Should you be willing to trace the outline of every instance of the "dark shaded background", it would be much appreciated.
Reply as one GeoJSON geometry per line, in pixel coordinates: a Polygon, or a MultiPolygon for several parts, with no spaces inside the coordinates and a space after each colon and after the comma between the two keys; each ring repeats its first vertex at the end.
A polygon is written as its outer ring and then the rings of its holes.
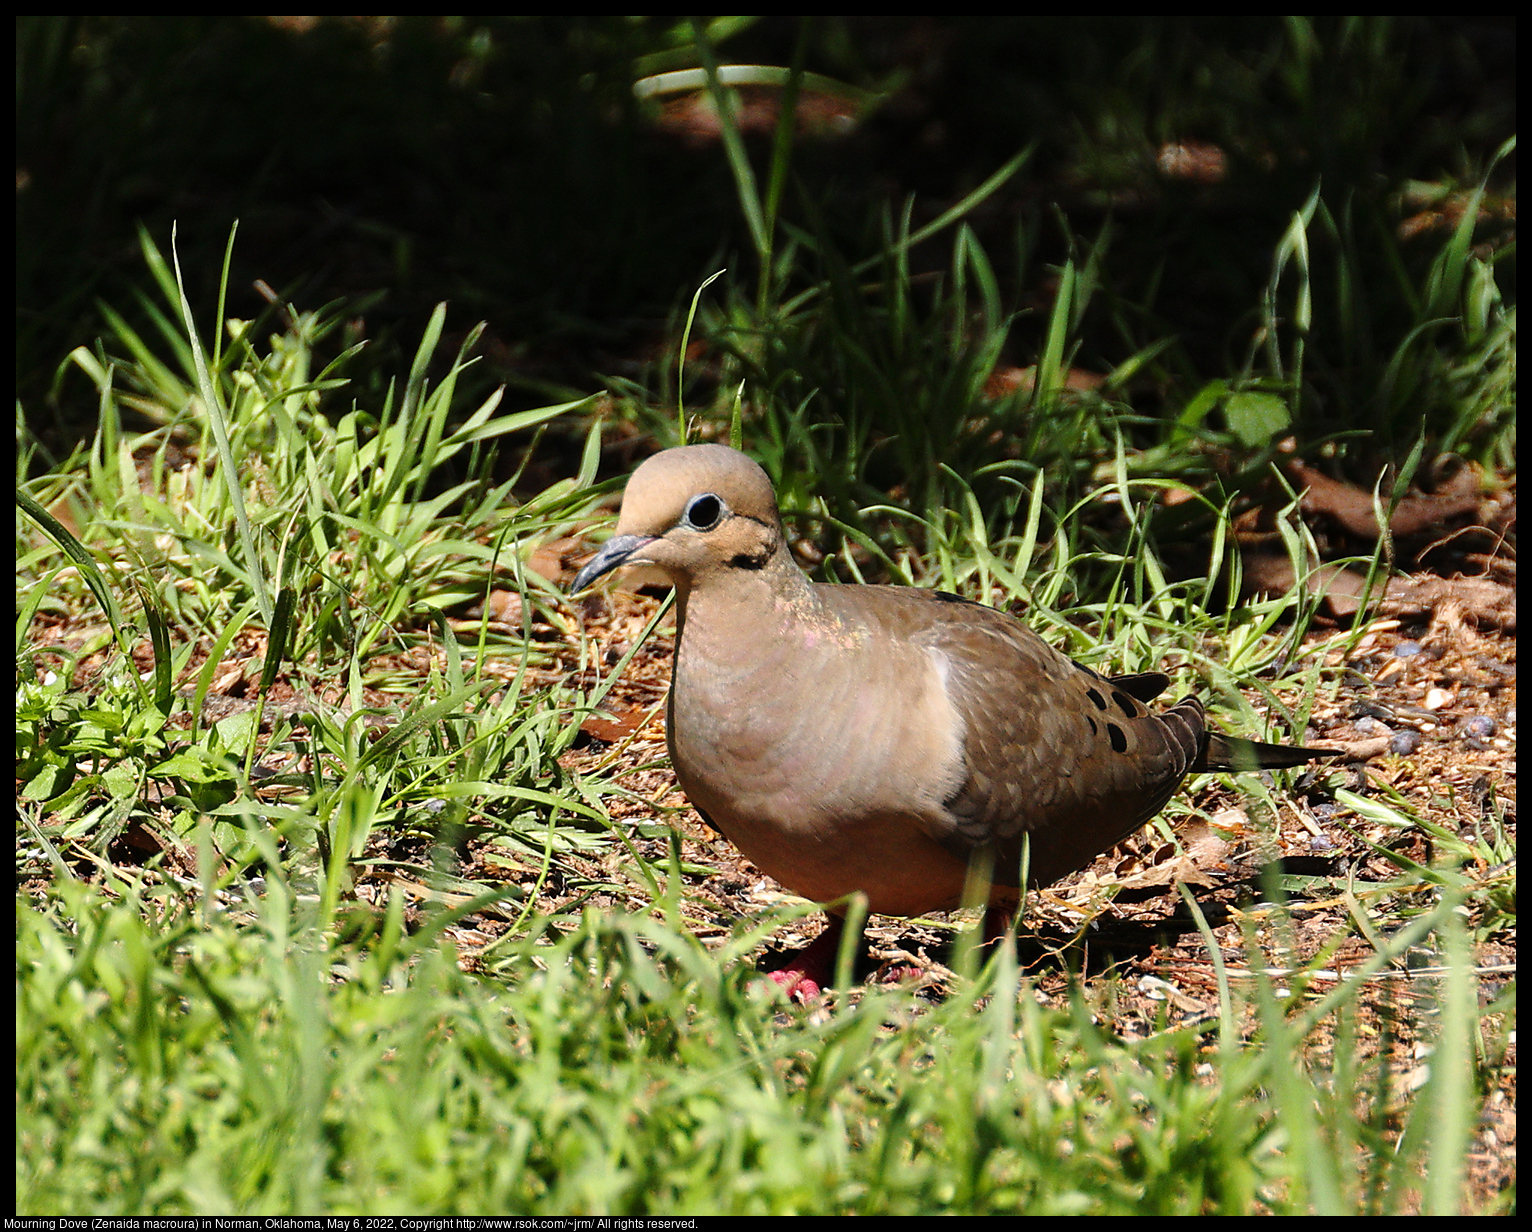
{"type": "MultiPolygon", "coordinates": [[[[744,279],[754,264],[726,161],[717,142],[643,116],[630,87],[644,73],[697,63],[685,23],[669,18],[448,18],[72,17],[18,19],[17,206],[18,392],[30,425],[55,449],[92,427],[96,394],[79,378],[55,380],[66,351],[101,331],[98,296],[134,318],[133,287],[148,285],[135,229],[142,224],[167,252],[172,222],[198,314],[207,320],[231,223],[240,220],[228,311],[249,318],[266,305],[250,288],[259,277],[304,309],[344,296],[360,304],[375,371],[397,371],[435,301],[449,299],[453,330],[487,319],[484,381],[509,380],[528,405],[600,387],[611,372],[644,379],[646,362],[666,349],[668,324],[702,278],[724,264],[744,279]]],[[[1300,28],[1276,18],[898,18],[762,19],[719,43],[722,61],[789,64],[801,42],[807,68],[889,97],[849,135],[800,142],[786,217],[817,212],[853,257],[877,250],[879,207],[912,200],[916,222],[933,217],[1029,143],[1033,161],[974,217],[1013,308],[1047,304],[1038,263],[1060,259],[1112,215],[1111,290],[1143,320],[1141,336],[1087,321],[1081,361],[1109,367],[1159,331],[1178,335],[1195,365],[1222,374],[1245,343],[1276,238],[1318,182],[1330,202],[1353,201],[1370,226],[1388,225],[1390,199],[1408,179],[1473,181],[1514,126],[1514,20],[1507,18],[1320,19],[1300,28]],[[1155,160],[1167,142],[1214,144],[1228,160],[1216,183],[1161,175],[1155,160]]],[[[1014,336],[1012,362],[1032,363],[1038,329],[1014,336]]]]}

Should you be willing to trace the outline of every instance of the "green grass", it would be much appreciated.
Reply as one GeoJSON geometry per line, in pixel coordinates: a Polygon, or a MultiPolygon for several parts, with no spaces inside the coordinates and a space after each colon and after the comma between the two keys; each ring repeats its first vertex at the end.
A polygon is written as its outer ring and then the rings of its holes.
{"type": "MultiPolygon", "coordinates": [[[[494,403],[454,408],[455,364],[435,387],[424,376],[442,324],[433,318],[409,376],[376,413],[346,402],[340,363],[312,374],[309,347],[325,318],[293,312],[265,350],[239,325],[227,349],[203,346],[175,276],[145,240],[164,300],[169,363],[128,330],[74,361],[99,383],[104,425],[92,449],[26,486],[19,555],[18,767],[22,864],[47,882],[18,902],[18,1199],[20,1211],[462,1213],[1378,1212],[1460,1209],[1462,1165],[1510,1005],[1478,1005],[1468,929],[1503,927],[1515,900],[1475,873],[1510,852],[1470,849],[1438,826],[1438,866],[1410,864],[1363,920],[1392,921],[1374,956],[1332,992],[1313,975],[1352,929],[1275,977],[1261,975],[1286,913],[1251,918],[1244,978],[1224,976],[1219,1016],[1116,1031],[1111,983],[1079,982],[1067,1003],[1044,1007],[1009,955],[996,958],[937,1005],[900,991],[860,990],[809,1014],[785,1008],[748,962],[769,918],[709,951],[683,925],[679,863],[647,863],[605,818],[615,781],[570,777],[558,764],[591,697],[528,684],[535,644],[448,622],[441,612],[485,593],[496,565],[553,621],[561,602],[520,560],[590,507],[592,470],[520,502],[470,458],[450,486],[434,480],[448,458],[572,408],[496,418],[494,403]],[[1410,1093],[1364,1030],[1381,978],[1421,944],[1440,949],[1446,973],[1428,984],[1435,1007],[1407,1031],[1435,1049],[1428,1080],[1410,1093]],[[567,852],[623,851],[630,885],[647,886],[648,911],[531,913],[538,891],[567,852]],[[195,708],[232,645],[254,652],[246,670],[257,698],[281,680],[313,695],[259,736],[256,713],[202,721],[195,708]],[[450,849],[468,830],[503,844],[538,880],[533,890],[455,877],[450,849]],[[461,899],[406,926],[402,895],[358,897],[358,878],[387,866],[461,899]],[[498,904],[514,923],[465,975],[447,938],[455,921],[498,904]],[[36,637],[38,619],[77,620],[95,602],[109,619],[92,639],[65,652],[36,637]],[[165,852],[140,868],[107,858],[112,842],[134,825],[159,835],[165,852]],[[426,860],[392,860],[380,843],[427,836],[426,860]],[[130,405],[159,424],[133,436],[118,417],[130,405]],[[173,448],[206,464],[176,468],[173,448]],[[275,777],[253,769],[294,757],[275,777]]],[[[954,509],[910,539],[856,534],[911,580],[1031,602],[1034,625],[1093,662],[1130,669],[1168,662],[1210,677],[1225,700],[1279,649],[1271,635],[1289,600],[1207,614],[1221,555],[1198,584],[1168,583],[1152,549],[1142,495],[1119,449],[1112,507],[1132,528],[1122,550],[1108,556],[1080,538],[1088,499],[1045,520],[1041,484],[1027,491],[1016,535],[992,540],[978,501],[953,471],[954,509]]],[[[1405,831],[1431,825],[1405,805],[1354,798],[1405,831]]],[[[1316,656],[1300,667],[1303,697],[1335,686],[1316,656]]]]}
{"type": "Polygon", "coordinates": [[[494,975],[463,975],[435,919],[407,934],[396,895],[364,938],[341,939],[273,862],[263,887],[84,886],[66,876],[19,916],[18,1207],[22,1212],[690,1214],[917,1213],[1396,1213],[1410,1208],[1457,1211],[1463,1152],[1472,1130],[1476,1031],[1507,1006],[1478,1007],[1456,881],[1338,991],[1323,996],[1303,971],[1233,990],[1246,1025],[1159,1026],[1137,1041],[1116,1037],[1082,987],[1067,1008],[1043,1008],[1009,956],[992,961],[960,994],[935,1007],[897,992],[864,991],[817,1015],[785,1014],[774,990],[653,914],[547,920],[501,953],[494,975]],[[1407,1098],[1356,1022],[1358,1000],[1379,995],[1366,980],[1435,933],[1452,966],[1436,981],[1431,1077],[1407,1098]]]}
{"type": "MultiPolygon", "coordinates": [[[[750,20],[709,23],[597,28],[595,59],[650,74],[700,64],[724,121],[719,164],[744,225],[741,261],[710,286],[665,286],[707,362],[667,357],[608,396],[507,411],[471,358],[482,336],[428,303],[375,347],[356,338],[354,301],[306,311],[275,297],[255,320],[229,310],[236,246],[183,272],[160,232],[138,232],[148,276],[132,305],[98,303],[103,329],[57,368],[55,403],[90,392],[100,427],[67,457],[18,410],[17,800],[18,804],[18,1211],[111,1214],[1487,1213],[1515,1207],[1468,1177],[1485,1102],[1513,1065],[1514,986],[1480,979],[1477,947],[1515,933],[1514,841],[1500,810],[1468,828],[1441,802],[1321,777],[1370,872],[1272,874],[1260,898],[1222,919],[1182,888],[1216,982],[1200,1013],[1151,1013],[1113,976],[1067,974],[1079,947],[1032,976],[959,945],[949,996],[858,986],[804,1012],[753,972],[761,941],[800,909],[784,908],[699,939],[691,866],[657,814],[613,819],[632,794],[621,755],[584,774],[568,769],[582,718],[614,689],[643,639],[597,661],[565,596],[527,564],[539,546],[584,529],[615,481],[600,480],[603,442],[616,432],[737,437],[765,464],[825,577],[940,586],[1024,613],[1041,635],[1101,670],[1164,670],[1205,695],[1226,729],[1286,740],[1343,692],[1354,630],[1318,636],[1306,593],[1242,602],[1234,519],[1266,494],[1284,436],[1341,473],[1396,467],[1379,500],[1398,500],[1417,468],[1449,448],[1502,468],[1514,462],[1514,246],[1480,243],[1475,219],[1512,144],[1470,158],[1431,190],[1462,196],[1459,223],[1405,246],[1396,199],[1332,186],[1389,111],[1327,107],[1389,94],[1390,51],[1415,28],[1383,22],[1285,23],[1259,57],[1219,51],[1217,136],[1239,157],[1311,151],[1317,168],[1277,227],[1228,261],[1263,268],[1218,346],[1173,324],[1162,287],[1229,272],[1176,251],[1148,270],[1124,223],[1105,216],[1084,236],[1060,213],[1017,207],[1005,236],[992,217],[1025,176],[1059,174],[1058,133],[998,156],[940,206],[880,204],[852,222],[782,126],[762,152],[738,132],[717,67],[750,20]],[[520,597],[519,631],[471,613],[495,589],[520,597]],[[995,394],[991,374],[1018,359],[1035,367],[1031,387],[995,394]],[[487,945],[454,944],[481,914],[503,925],[487,945]],[[1106,377],[1094,390],[1067,387],[1076,364],[1106,377]],[[254,704],[225,715],[207,704],[233,691],[254,704]],[[1302,104],[1262,119],[1272,89],[1302,104]],[[462,861],[471,842],[512,872],[462,861]],[[536,465],[556,437],[563,479],[536,465]],[[1343,902],[1318,937],[1315,901],[1343,902]]],[[[1130,61],[1079,150],[1098,186],[1142,183],[1134,165],[1161,137],[1133,83],[1165,82],[1167,115],[1187,108],[1194,55],[1155,35],[1171,69],[1130,61]]],[[[868,76],[837,23],[796,25],[787,90],[836,72],[875,98],[899,83],[868,76]]],[[[1255,828],[1277,829],[1285,784],[1234,780],[1255,828]]],[[[1277,520],[1300,575],[1316,548],[1291,504],[1277,520]]],[[[1196,813],[1206,785],[1193,783],[1155,828],[1196,813]]],[[[595,238],[643,247],[615,209],[595,238]]],[[[498,25],[460,65],[492,71],[498,25]]],[[[96,285],[82,276],[50,311],[67,315],[96,285]]],[[[526,27],[532,49],[581,31],[526,27]]],[[[29,339],[56,336],[57,319],[30,322],[29,339]]],[[[565,276],[553,246],[536,269],[565,276]]]]}

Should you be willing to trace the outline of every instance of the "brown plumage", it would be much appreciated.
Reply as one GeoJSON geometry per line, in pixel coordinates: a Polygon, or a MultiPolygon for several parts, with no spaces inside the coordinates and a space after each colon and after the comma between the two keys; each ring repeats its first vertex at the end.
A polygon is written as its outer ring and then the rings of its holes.
{"type": "MultiPolygon", "coordinates": [[[[904,587],[823,585],[810,582],[789,555],[770,481],[753,460],[722,445],[698,445],[662,452],[639,466],[626,489],[616,534],[575,578],[575,592],[619,565],[641,562],[660,567],[677,587],[678,627],[666,735],[680,786],[701,814],[764,871],[803,897],[828,902],[860,889],[874,912],[907,915],[957,907],[976,852],[991,866],[991,902],[1003,905],[1018,898],[1023,839],[1029,835],[1029,881],[1043,886],[1083,866],[1150,820],[1191,770],[1293,767],[1326,751],[1245,742],[1206,731],[1203,704],[1192,696],[1156,713],[1146,707],[1170,682],[1158,673],[1108,678],[1074,662],[1008,615],[945,593],[904,587]]],[[[824,975],[822,952],[789,968],[812,988],[824,975]]]]}

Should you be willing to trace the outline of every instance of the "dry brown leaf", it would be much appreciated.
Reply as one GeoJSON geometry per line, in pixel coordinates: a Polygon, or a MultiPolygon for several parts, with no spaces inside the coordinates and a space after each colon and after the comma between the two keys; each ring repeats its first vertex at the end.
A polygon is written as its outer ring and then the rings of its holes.
{"type": "MultiPolygon", "coordinates": [[[[1286,468],[1296,488],[1304,489],[1299,506],[1305,514],[1328,516],[1350,534],[1375,540],[1380,532],[1372,492],[1336,480],[1294,459],[1286,468]]],[[[1410,491],[1399,502],[1390,519],[1390,529],[1393,534],[1404,537],[1416,536],[1442,527],[1451,519],[1477,513],[1480,500],[1479,473],[1473,466],[1464,464],[1431,493],[1410,491]]]]}

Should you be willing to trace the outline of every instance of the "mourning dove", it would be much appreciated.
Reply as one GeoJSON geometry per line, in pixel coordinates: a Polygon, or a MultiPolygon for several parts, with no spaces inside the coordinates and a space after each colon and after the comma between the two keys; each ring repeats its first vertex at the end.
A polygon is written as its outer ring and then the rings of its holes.
{"type": "MultiPolygon", "coordinates": [[[[1191,771],[1291,767],[1327,751],[1242,741],[1207,731],[1202,702],[1190,696],[1157,713],[1144,706],[1170,683],[1157,672],[1109,678],[1073,661],[1006,614],[943,592],[908,587],[815,584],[790,556],[771,482],[746,454],[712,443],[662,451],[637,468],[626,489],[615,534],[577,574],[574,592],[621,565],[645,563],[667,573],[677,593],[677,638],[667,714],[667,743],[679,783],[698,812],[766,873],[796,893],[823,903],[862,891],[872,912],[905,916],[958,907],[975,853],[989,865],[991,903],[1004,907],[1018,899],[1023,839],[1028,838],[1029,882],[1043,886],[1075,871],[1149,821],[1191,771]]],[[[839,921],[832,914],[831,929],[774,979],[813,995],[833,964],[839,921]]]]}

